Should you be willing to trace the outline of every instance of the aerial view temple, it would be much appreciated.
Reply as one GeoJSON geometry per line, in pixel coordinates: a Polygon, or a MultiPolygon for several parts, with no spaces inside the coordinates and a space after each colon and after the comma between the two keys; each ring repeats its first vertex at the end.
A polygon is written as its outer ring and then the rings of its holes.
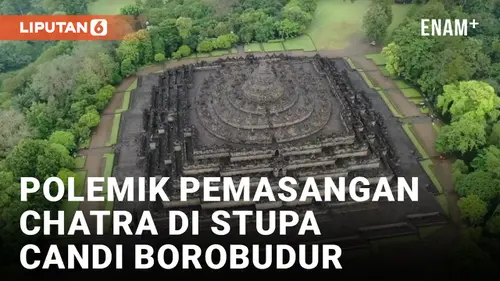
{"type": "MultiPolygon", "coordinates": [[[[141,207],[151,209],[160,221],[164,221],[168,209],[197,209],[206,219],[216,209],[245,209],[258,210],[291,209],[298,211],[313,210],[325,236],[342,241],[345,247],[360,247],[370,239],[415,232],[418,226],[444,223],[443,212],[431,194],[436,190],[414,156],[412,143],[390,115],[387,108],[376,91],[367,87],[356,71],[349,68],[343,60],[320,57],[293,57],[272,55],[263,57],[228,58],[211,63],[203,62],[170,69],[138,78],[138,87],[133,93],[130,109],[123,114],[114,173],[119,179],[126,176],[145,177],[171,177],[166,189],[171,202],[153,202],[141,207]],[[350,200],[343,202],[264,202],[231,201],[227,202],[203,202],[199,194],[194,194],[186,201],[179,201],[179,180],[181,176],[197,177],[250,177],[256,180],[250,184],[256,189],[259,177],[268,177],[273,185],[283,176],[293,177],[302,182],[310,176],[320,180],[326,177],[350,179],[359,176],[367,177],[375,184],[381,176],[394,180],[398,177],[419,177],[419,202],[357,202],[350,200]]],[[[119,208],[129,208],[123,203],[119,208]]]]}

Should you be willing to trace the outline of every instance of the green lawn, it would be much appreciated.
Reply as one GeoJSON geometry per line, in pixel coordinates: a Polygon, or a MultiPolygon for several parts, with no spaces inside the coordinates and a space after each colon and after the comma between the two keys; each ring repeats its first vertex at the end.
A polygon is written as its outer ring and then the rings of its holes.
{"type": "Polygon", "coordinates": [[[283,43],[284,49],[288,51],[298,51],[296,50],[303,51],[316,51],[316,48],[314,44],[311,40],[309,36],[305,35],[302,36],[285,40],[283,43]]]}
{"type": "Polygon", "coordinates": [[[407,97],[408,100],[413,103],[417,105],[418,105],[423,102],[424,102],[424,98],[421,96],[419,97],[413,97],[409,98],[407,97]]]}
{"type": "MultiPolygon", "coordinates": [[[[331,49],[339,49],[348,47],[350,42],[355,35],[362,34],[362,25],[363,17],[367,10],[371,2],[369,1],[355,1],[355,2],[339,0],[319,0],[313,20],[306,32],[311,38],[318,50],[331,49]]],[[[412,5],[396,5],[393,5],[393,20],[388,29],[387,43],[393,30],[403,22],[412,5]]]]}
{"type": "Polygon", "coordinates": [[[137,88],[137,80],[136,78],[126,90],[126,92],[132,91],[133,90],[137,88]]]}
{"type": "Polygon", "coordinates": [[[361,32],[362,21],[365,13],[370,5],[370,1],[355,1],[355,2],[339,0],[320,0],[317,4],[317,8],[312,22],[306,32],[311,38],[318,50],[331,49],[338,49],[347,47],[353,35],[361,32]]]}
{"type": "Polygon", "coordinates": [[[284,49],[283,44],[278,42],[279,43],[262,43],[262,47],[265,52],[277,52],[284,51],[284,49]]]}
{"type": "Polygon", "coordinates": [[[84,156],[80,156],[75,158],[75,168],[78,169],[83,169],[85,165],[86,161],[86,157],[84,156]]]}
{"type": "Polygon", "coordinates": [[[406,97],[411,99],[412,98],[418,98],[422,97],[421,93],[417,90],[413,88],[403,88],[405,89],[401,89],[401,91],[405,96],[406,97]]]}
{"type": "Polygon", "coordinates": [[[396,4],[392,6],[392,8],[393,18],[391,24],[388,28],[387,31],[387,35],[384,43],[388,44],[389,43],[391,42],[391,35],[394,30],[406,19],[406,16],[408,12],[412,7],[414,5],[408,4],[396,4]]]}
{"type": "Polygon", "coordinates": [[[394,80],[397,80],[397,76],[390,74],[388,70],[386,69],[385,65],[381,66],[378,66],[379,69],[383,76],[388,77],[394,80]]]}
{"type": "Polygon", "coordinates": [[[429,159],[425,160],[420,162],[420,163],[431,180],[437,189],[440,194],[444,192],[444,189],[439,181],[436,176],[433,168],[433,164],[431,160],[429,159]]]}
{"type": "Polygon", "coordinates": [[[412,88],[411,86],[404,81],[402,80],[395,80],[394,82],[398,88],[402,90],[403,89],[407,89],[412,88]]]}
{"type": "Polygon", "coordinates": [[[420,108],[420,112],[424,114],[428,114],[430,111],[428,107],[420,107],[419,110],[420,108]]]}
{"type": "Polygon", "coordinates": [[[197,53],[197,58],[207,58],[211,56],[211,54],[209,53],[197,53]]]}
{"type": "Polygon", "coordinates": [[[413,133],[411,124],[405,123],[407,124],[403,124],[403,128],[406,133],[409,137],[417,150],[422,157],[425,158],[429,158],[429,156],[425,150],[422,146],[417,138],[413,133]]]}
{"type": "MultiPolygon", "coordinates": [[[[114,165],[114,161],[115,157],[114,153],[106,153],[105,155],[104,153],[105,163],[104,171],[103,173],[103,177],[107,178],[112,176],[113,169],[114,165]]],[[[110,230],[111,226],[111,216],[107,216],[104,220],[104,227],[105,231],[106,231],[110,230]]],[[[105,203],[105,210],[112,211],[114,208],[114,201],[110,201],[106,200],[105,203]]],[[[107,195],[108,192],[107,179],[105,179],[103,194],[107,195]]]]}
{"type": "Polygon", "coordinates": [[[128,91],[126,93],[125,91],[123,98],[123,102],[121,108],[120,108],[115,111],[116,113],[120,113],[125,111],[128,110],[130,103],[130,97],[131,93],[132,92],[128,91]]]}
{"type": "Polygon", "coordinates": [[[121,113],[116,113],[113,120],[113,126],[111,132],[110,137],[107,143],[106,142],[106,146],[111,146],[116,144],[117,143],[120,125],[121,119],[121,113]]]}
{"type": "Polygon", "coordinates": [[[79,149],[86,149],[90,147],[91,140],[90,138],[88,139],[79,145],[79,149]]]}
{"type": "Polygon", "coordinates": [[[378,53],[379,54],[369,54],[365,55],[366,58],[371,60],[378,66],[382,66],[386,64],[386,59],[382,54],[378,53]]]}
{"type": "Polygon", "coordinates": [[[98,0],[94,2],[90,1],[88,8],[90,14],[108,15],[112,15],[119,14],[121,8],[125,6],[131,4],[133,4],[137,1],[133,0],[98,0]]]}
{"type": "Polygon", "coordinates": [[[209,54],[212,56],[221,56],[226,55],[230,53],[228,50],[217,50],[213,51],[209,54]]]}
{"type": "Polygon", "coordinates": [[[261,44],[259,43],[251,43],[249,44],[245,44],[244,49],[244,51],[248,53],[257,52],[262,52],[261,44]]]}

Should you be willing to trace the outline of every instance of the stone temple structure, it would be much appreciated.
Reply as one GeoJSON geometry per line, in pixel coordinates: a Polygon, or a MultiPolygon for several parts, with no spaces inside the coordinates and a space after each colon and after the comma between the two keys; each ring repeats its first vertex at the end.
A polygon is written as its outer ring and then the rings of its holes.
{"type": "MultiPolygon", "coordinates": [[[[259,58],[248,56],[244,58],[231,58],[210,63],[201,63],[166,70],[162,73],[140,77],[137,88],[132,95],[131,109],[123,114],[114,173],[119,179],[126,176],[171,177],[167,189],[171,202],[152,202],[142,208],[152,208],[160,221],[164,221],[168,209],[195,209],[201,211],[203,222],[216,209],[248,209],[255,210],[292,209],[297,211],[314,210],[324,237],[338,239],[344,248],[361,247],[371,239],[417,232],[418,226],[443,223],[442,211],[432,194],[435,189],[411,151],[415,149],[397,121],[393,118],[376,91],[367,87],[357,72],[349,69],[343,60],[315,57],[268,56],[259,58]],[[195,194],[186,202],[179,202],[179,177],[251,177],[257,180],[252,184],[255,188],[259,177],[270,177],[273,185],[284,175],[302,180],[314,176],[319,184],[324,177],[370,177],[375,184],[379,177],[407,177],[418,176],[420,184],[419,202],[317,202],[208,202],[204,202],[195,194]]],[[[306,239],[303,237],[286,237],[286,239],[306,239]]],[[[131,208],[120,204],[117,208],[131,208]]]]}

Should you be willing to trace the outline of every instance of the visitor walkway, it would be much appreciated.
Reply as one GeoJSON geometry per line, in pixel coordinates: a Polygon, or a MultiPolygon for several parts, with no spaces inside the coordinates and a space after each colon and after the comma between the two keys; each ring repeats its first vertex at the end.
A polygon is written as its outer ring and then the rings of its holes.
{"type": "Polygon", "coordinates": [[[428,113],[422,113],[418,105],[410,101],[402,92],[391,78],[383,75],[379,68],[373,61],[366,58],[365,55],[355,55],[350,57],[356,68],[361,69],[375,85],[383,91],[397,110],[403,116],[400,119],[401,123],[411,125],[411,131],[422,146],[425,151],[424,159],[426,158],[432,161],[433,169],[439,181],[443,187],[446,198],[448,210],[447,210],[451,220],[457,225],[461,225],[461,218],[459,209],[457,205],[459,197],[454,191],[451,172],[452,159],[441,159],[440,155],[435,148],[435,143],[437,138],[438,132],[436,128],[439,121],[430,117],[428,113]]]}

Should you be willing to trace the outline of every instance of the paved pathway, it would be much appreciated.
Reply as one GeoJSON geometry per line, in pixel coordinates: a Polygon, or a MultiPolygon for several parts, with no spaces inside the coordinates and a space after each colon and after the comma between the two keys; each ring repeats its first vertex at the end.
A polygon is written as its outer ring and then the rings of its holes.
{"type": "Polygon", "coordinates": [[[400,120],[404,123],[408,123],[412,124],[412,130],[429,156],[433,163],[434,171],[444,190],[448,204],[448,210],[451,220],[458,225],[462,223],[459,209],[457,205],[458,197],[454,191],[451,174],[451,169],[452,159],[441,160],[438,153],[435,148],[435,144],[437,137],[437,133],[433,125],[433,120],[426,114],[422,113],[417,105],[407,99],[391,78],[383,75],[374,62],[368,59],[363,55],[356,55],[350,57],[357,68],[362,69],[373,83],[384,91],[393,104],[404,117],[400,120]]]}

